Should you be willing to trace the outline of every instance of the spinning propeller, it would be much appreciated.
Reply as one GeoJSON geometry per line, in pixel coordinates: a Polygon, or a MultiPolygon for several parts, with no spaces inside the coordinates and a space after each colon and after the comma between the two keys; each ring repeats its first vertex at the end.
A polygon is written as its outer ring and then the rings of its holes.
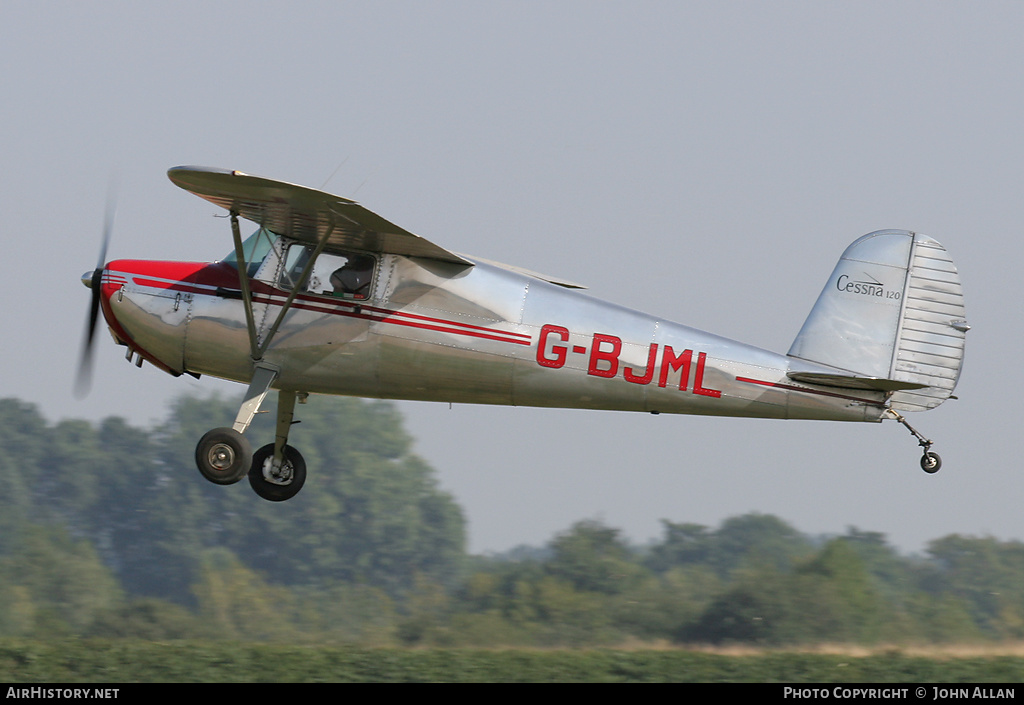
{"type": "Polygon", "coordinates": [[[88,392],[91,386],[92,370],[93,345],[100,312],[101,298],[101,282],[106,260],[106,255],[112,231],[116,209],[113,197],[108,197],[101,243],[101,247],[96,268],[82,275],[82,281],[84,285],[91,289],[91,297],[89,314],[80,357],[79,367],[75,383],[75,396],[82,399],[88,392]]]}

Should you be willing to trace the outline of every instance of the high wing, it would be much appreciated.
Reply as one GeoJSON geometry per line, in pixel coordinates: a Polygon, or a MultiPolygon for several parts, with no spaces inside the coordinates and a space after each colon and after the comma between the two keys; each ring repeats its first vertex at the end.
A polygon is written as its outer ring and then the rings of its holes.
{"type": "Polygon", "coordinates": [[[390,222],[350,200],[310,188],[233,171],[204,167],[184,166],[170,169],[167,175],[174,184],[221,207],[280,235],[315,245],[329,232],[326,248],[352,249],[424,258],[470,266],[474,263],[390,222]]]}

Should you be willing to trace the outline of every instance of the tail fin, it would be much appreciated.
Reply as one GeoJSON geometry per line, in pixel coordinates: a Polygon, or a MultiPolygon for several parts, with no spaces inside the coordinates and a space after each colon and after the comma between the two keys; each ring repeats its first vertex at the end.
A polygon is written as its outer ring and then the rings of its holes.
{"type": "Polygon", "coordinates": [[[893,409],[908,411],[933,409],[953,394],[962,366],[967,326],[960,277],[946,250],[935,240],[909,231],[887,230],[864,235],[846,249],[788,353],[793,359],[790,378],[830,386],[874,389],[890,392],[889,403],[893,409]],[[835,375],[800,369],[800,359],[837,368],[835,375]]]}

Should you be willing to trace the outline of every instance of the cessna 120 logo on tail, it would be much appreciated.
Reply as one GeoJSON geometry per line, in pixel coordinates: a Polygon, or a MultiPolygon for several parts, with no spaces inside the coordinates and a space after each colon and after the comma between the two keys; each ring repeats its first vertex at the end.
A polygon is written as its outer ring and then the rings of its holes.
{"type": "Polygon", "coordinates": [[[839,276],[836,283],[836,288],[840,291],[865,296],[873,296],[898,301],[902,298],[902,290],[886,289],[882,282],[878,281],[869,275],[865,273],[866,280],[855,280],[844,274],[839,276]]]}

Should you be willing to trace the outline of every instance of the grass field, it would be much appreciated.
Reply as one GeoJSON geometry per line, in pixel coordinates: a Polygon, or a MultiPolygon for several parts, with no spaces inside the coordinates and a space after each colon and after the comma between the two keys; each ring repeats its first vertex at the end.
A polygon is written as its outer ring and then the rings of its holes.
{"type": "Polygon", "coordinates": [[[828,646],[800,650],[760,651],[745,648],[704,650],[657,647],[602,649],[370,649],[333,646],[299,646],[216,643],[170,643],[77,640],[60,642],[0,642],[0,682],[11,684],[53,683],[376,682],[694,682],[801,683],[1018,683],[1024,681],[1024,644],[935,648],[868,649],[828,646]]]}

